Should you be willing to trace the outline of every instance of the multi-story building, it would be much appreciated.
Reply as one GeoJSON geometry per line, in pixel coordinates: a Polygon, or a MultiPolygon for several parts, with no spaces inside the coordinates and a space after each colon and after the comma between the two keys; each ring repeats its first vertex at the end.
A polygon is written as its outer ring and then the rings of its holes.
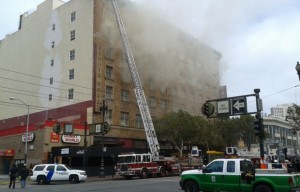
{"type": "MultiPolygon", "coordinates": [[[[19,29],[0,41],[0,71],[1,85],[0,104],[3,111],[0,115],[1,122],[0,126],[1,146],[3,151],[15,151],[7,155],[0,155],[0,169],[10,164],[12,159],[22,162],[24,155],[24,143],[21,139],[27,127],[30,134],[35,133],[36,139],[25,142],[28,146],[27,162],[36,163],[49,161],[53,156],[53,146],[84,146],[84,141],[79,139],[74,143],[62,143],[52,132],[52,127],[57,121],[63,125],[72,124],[76,134],[83,134],[85,121],[88,125],[103,122],[102,115],[98,113],[103,102],[108,106],[108,112],[105,120],[111,124],[111,130],[105,137],[104,143],[108,146],[121,146],[129,148],[147,148],[141,117],[135,98],[134,89],[127,64],[111,2],[103,0],[71,0],[65,3],[59,0],[46,0],[34,10],[20,15],[19,29]],[[27,112],[29,106],[29,127],[26,126],[27,112]],[[8,142],[13,138],[15,143],[8,142]],[[15,99],[9,101],[10,96],[15,99]]],[[[214,50],[145,9],[141,4],[123,0],[119,5],[135,60],[137,65],[152,117],[157,118],[165,113],[181,109],[193,114],[200,114],[201,106],[206,100],[220,97],[219,66],[220,54],[214,50]]],[[[98,146],[102,138],[96,135],[87,139],[87,145],[98,146]]],[[[227,93],[223,86],[222,92],[227,93]]],[[[67,152],[61,150],[61,155],[67,152]]]]}
{"type": "MultiPolygon", "coordinates": [[[[269,116],[267,117],[263,117],[263,122],[265,134],[264,147],[264,151],[266,155],[273,156],[277,156],[277,157],[281,156],[281,159],[285,158],[282,149],[286,148],[287,150],[287,156],[290,158],[295,156],[299,157],[299,150],[300,136],[298,132],[293,128],[294,127],[282,118],[280,117],[269,116]]],[[[260,154],[259,150],[260,150],[259,144],[252,144],[251,147],[251,153],[256,155],[259,156],[260,154]]]]}
{"type": "Polygon", "coordinates": [[[286,117],[287,113],[287,111],[288,107],[292,107],[294,105],[292,104],[283,104],[279,105],[275,106],[277,107],[273,107],[271,108],[271,112],[270,116],[271,116],[283,119],[286,117]]]}

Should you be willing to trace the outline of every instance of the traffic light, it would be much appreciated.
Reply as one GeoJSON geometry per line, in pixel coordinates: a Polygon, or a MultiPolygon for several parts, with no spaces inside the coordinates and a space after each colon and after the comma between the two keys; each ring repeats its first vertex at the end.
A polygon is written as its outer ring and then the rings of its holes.
{"type": "Polygon", "coordinates": [[[260,116],[256,115],[255,117],[254,124],[254,129],[255,135],[260,136],[262,135],[262,120],[260,116]]]}
{"type": "Polygon", "coordinates": [[[204,113],[206,116],[210,116],[208,115],[209,113],[209,105],[210,104],[206,103],[204,105],[204,113]]]}
{"type": "Polygon", "coordinates": [[[106,135],[108,132],[108,124],[109,123],[105,122],[103,124],[103,131],[106,135]]]}
{"type": "Polygon", "coordinates": [[[54,133],[59,134],[61,131],[61,125],[58,123],[56,123],[53,127],[53,132],[56,132],[54,133]]]}
{"type": "Polygon", "coordinates": [[[203,104],[202,107],[202,114],[206,116],[207,117],[211,116],[214,112],[214,107],[211,103],[207,102],[203,104]]]}

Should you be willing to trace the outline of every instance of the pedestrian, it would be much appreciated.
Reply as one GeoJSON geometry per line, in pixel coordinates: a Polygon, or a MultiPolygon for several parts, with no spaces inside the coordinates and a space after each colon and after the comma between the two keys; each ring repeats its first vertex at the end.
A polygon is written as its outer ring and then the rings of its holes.
{"type": "Polygon", "coordinates": [[[24,188],[25,188],[26,184],[26,180],[29,175],[29,170],[26,166],[26,164],[23,164],[23,167],[21,168],[20,175],[20,179],[21,187],[24,188]]]}
{"type": "Polygon", "coordinates": [[[11,188],[15,188],[15,183],[17,175],[17,169],[15,164],[13,164],[9,171],[9,177],[10,179],[9,188],[13,187],[11,188]]]}

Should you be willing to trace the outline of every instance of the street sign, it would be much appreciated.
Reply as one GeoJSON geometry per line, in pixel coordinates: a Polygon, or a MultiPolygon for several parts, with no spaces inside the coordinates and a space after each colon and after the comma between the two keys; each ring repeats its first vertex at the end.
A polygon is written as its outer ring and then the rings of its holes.
{"type": "Polygon", "coordinates": [[[72,124],[65,124],[64,133],[65,134],[73,134],[74,131],[73,126],[72,124]]]}
{"type": "Polygon", "coordinates": [[[263,106],[262,99],[258,99],[257,102],[257,110],[259,111],[263,111],[263,106]]]}
{"type": "Polygon", "coordinates": [[[95,133],[97,134],[102,132],[102,124],[96,124],[95,127],[95,133]]]}
{"type": "Polygon", "coordinates": [[[228,99],[226,100],[218,101],[217,104],[217,113],[222,115],[226,114],[230,114],[230,100],[228,99]]]}
{"type": "Polygon", "coordinates": [[[246,114],[247,112],[247,104],[246,97],[235,97],[237,98],[232,98],[231,102],[232,112],[233,115],[240,114],[246,114]]]}

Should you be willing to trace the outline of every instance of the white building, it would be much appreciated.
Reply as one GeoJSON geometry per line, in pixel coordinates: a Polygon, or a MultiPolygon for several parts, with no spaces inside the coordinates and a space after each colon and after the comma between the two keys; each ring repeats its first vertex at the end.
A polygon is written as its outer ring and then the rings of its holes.
{"type": "Polygon", "coordinates": [[[270,116],[277,118],[285,119],[286,115],[287,115],[287,111],[288,107],[290,107],[294,105],[291,103],[289,104],[284,104],[278,105],[275,107],[273,107],[269,110],[271,110],[271,112],[270,116]]]}
{"type": "MultiPolygon", "coordinates": [[[[270,116],[268,117],[264,117],[263,120],[264,130],[266,134],[266,139],[264,140],[264,144],[265,148],[264,152],[269,155],[277,155],[278,153],[282,155],[282,150],[283,148],[287,148],[287,155],[290,156],[300,155],[299,145],[300,141],[300,134],[297,132],[295,132],[292,126],[282,118],[279,118],[270,116]]],[[[256,145],[252,145],[252,147],[251,151],[255,153],[259,153],[259,146],[257,143],[256,145]]]]}

